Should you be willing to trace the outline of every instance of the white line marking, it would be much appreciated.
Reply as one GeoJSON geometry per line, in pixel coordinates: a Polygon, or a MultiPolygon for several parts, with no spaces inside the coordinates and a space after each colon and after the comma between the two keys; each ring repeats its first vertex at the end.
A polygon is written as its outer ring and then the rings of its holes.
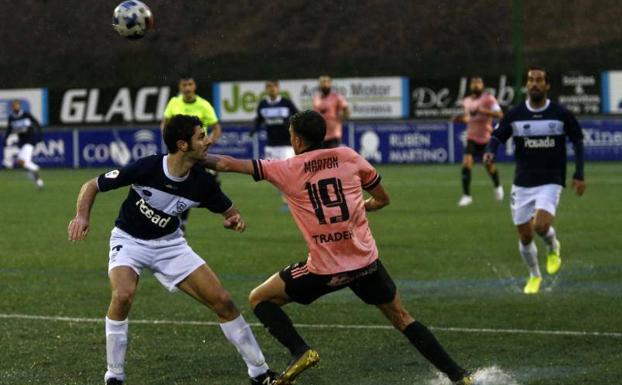
{"type": "MultiPolygon", "coordinates": [[[[433,330],[440,331],[467,333],[512,334],[525,334],[544,335],[567,336],[608,337],[615,338],[622,338],[622,332],[575,331],[559,330],[558,331],[548,330],[508,329],[476,328],[448,327],[429,327],[433,330]]],[[[21,314],[0,314],[0,319],[12,319],[35,320],[86,323],[103,323],[105,318],[87,318],[52,316],[31,315],[21,314]]],[[[390,330],[394,328],[388,325],[326,324],[296,324],[295,326],[301,328],[324,329],[363,329],[390,330]]],[[[175,320],[143,320],[131,319],[131,324],[168,325],[214,326],[219,326],[219,322],[207,321],[175,320]]],[[[258,323],[251,323],[250,325],[256,327],[263,326],[258,323]]]]}

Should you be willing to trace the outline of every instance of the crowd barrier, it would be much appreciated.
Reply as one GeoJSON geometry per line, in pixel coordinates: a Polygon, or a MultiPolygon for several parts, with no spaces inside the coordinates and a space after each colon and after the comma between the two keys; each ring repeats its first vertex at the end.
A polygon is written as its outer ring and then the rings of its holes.
{"type": "MultiPolygon", "coordinates": [[[[462,161],[465,126],[445,122],[396,121],[348,123],[344,129],[344,144],[350,146],[371,162],[380,164],[417,163],[454,163],[462,161]]],[[[77,128],[72,130],[44,132],[42,141],[35,146],[33,160],[42,167],[116,167],[148,155],[165,151],[159,129],[153,128],[132,129],[128,128],[109,128],[82,130],[77,128]]],[[[585,159],[593,161],[622,161],[622,120],[582,120],[581,125],[584,131],[585,159]]],[[[240,158],[262,158],[266,139],[264,131],[254,136],[249,135],[250,127],[246,125],[225,125],[219,142],[209,150],[214,153],[225,154],[240,158]]],[[[19,150],[16,146],[17,136],[11,135],[6,146],[0,149],[1,167],[13,167],[19,150]]],[[[498,156],[500,162],[511,161],[513,157],[513,147],[510,141],[500,149],[498,156]]],[[[572,145],[568,143],[569,158],[573,156],[572,145]]]]}

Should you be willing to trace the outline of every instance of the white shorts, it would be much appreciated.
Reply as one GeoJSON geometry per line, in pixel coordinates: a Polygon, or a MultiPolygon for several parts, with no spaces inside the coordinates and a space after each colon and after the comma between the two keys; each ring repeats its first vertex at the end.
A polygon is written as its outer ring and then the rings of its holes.
{"type": "Polygon", "coordinates": [[[511,208],[512,218],[515,225],[523,224],[528,222],[534,217],[537,210],[544,210],[554,216],[559,203],[562,190],[562,186],[557,184],[547,184],[534,187],[523,187],[512,185],[511,192],[511,208]]]}
{"type": "Polygon", "coordinates": [[[34,148],[35,147],[31,144],[27,143],[22,146],[19,151],[18,155],[18,159],[23,161],[23,162],[27,163],[31,162],[34,148]]]}
{"type": "Polygon", "coordinates": [[[288,159],[295,156],[295,153],[292,146],[265,146],[265,159],[270,160],[279,160],[288,159]]]}
{"type": "Polygon", "coordinates": [[[135,238],[116,227],[111,231],[108,272],[119,266],[127,266],[132,268],[139,276],[143,268],[148,268],[162,285],[172,292],[177,290],[176,286],[194,271],[206,262],[193,251],[180,231],[174,234],[154,240],[144,240],[135,238]]]}

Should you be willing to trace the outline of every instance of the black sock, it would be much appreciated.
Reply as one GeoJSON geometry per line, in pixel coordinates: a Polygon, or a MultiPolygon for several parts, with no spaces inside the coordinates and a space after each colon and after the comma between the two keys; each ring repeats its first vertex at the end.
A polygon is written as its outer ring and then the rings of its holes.
{"type": "Polygon", "coordinates": [[[444,373],[449,377],[451,381],[457,381],[463,378],[466,372],[464,369],[457,365],[436,339],[426,326],[417,321],[409,325],[404,329],[403,333],[424,357],[429,361],[440,371],[444,373]]]}
{"type": "Polygon", "coordinates": [[[489,173],[490,176],[493,182],[495,188],[499,186],[500,185],[499,176],[498,170],[496,170],[492,173],[489,173]]]}
{"type": "Polygon", "coordinates": [[[283,345],[289,349],[290,353],[294,356],[299,355],[310,348],[295,329],[291,320],[283,310],[277,304],[267,301],[265,301],[258,304],[254,310],[255,314],[273,337],[274,337],[283,345]]]}
{"type": "Polygon", "coordinates": [[[462,186],[464,195],[470,195],[471,172],[471,169],[463,166],[462,171],[462,186]]]}

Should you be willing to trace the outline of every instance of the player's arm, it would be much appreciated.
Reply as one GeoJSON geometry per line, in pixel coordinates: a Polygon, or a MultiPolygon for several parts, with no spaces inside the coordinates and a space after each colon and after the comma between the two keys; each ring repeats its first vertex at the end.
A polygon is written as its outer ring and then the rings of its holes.
{"type": "Polygon", "coordinates": [[[77,199],[76,208],[76,215],[70,222],[68,228],[68,240],[73,241],[84,240],[88,234],[89,228],[89,222],[91,210],[97,194],[98,193],[97,178],[93,178],[82,185],[77,199]]]}
{"type": "Polygon", "coordinates": [[[238,232],[242,232],[245,230],[246,226],[245,222],[241,216],[239,211],[236,207],[232,206],[231,208],[222,214],[224,218],[224,222],[223,224],[225,228],[233,230],[238,232]]]}
{"type": "Polygon", "coordinates": [[[351,116],[351,112],[350,107],[347,102],[343,98],[343,103],[340,110],[339,115],[341,121],[343,121],[348,120],[351,116]]]}
{"type": "Polygon", "coordinates": [[[11,134],[13,129],[9,117],[9,121],[5,135],[3,141],[3,146],[6,147],[8,140],[8,138],[11,134]]]}
{"type": "Polygon", "coordinates": [[[376,211],[381,209],[386,206],[390,204],[390,199],[388,194],[381,183],[379,183],[371,189],[365,190],[372,196],[365,200],[365,207],[366,211],[376,211]]]}
{"type": "Polygon", "coordinates": [[[222,135],[222,128],[219,122],[217,122],[213,124],[208,126],[208,130],[212,142],[215,144],[222,135]]]}
{"type": "Polygon", "coordinates": [[[43,141],[42,132],[42,127],[40,123],[31,113],[27,113],[34,127],[35,139],[36,137],[38,141],[43,141]]]}
{"type": "Polygon", "coordinates": [[[258,132],[262,125],[264,121],[264,119],[261,113],[260,114],[261,103],[259,103],[256,112],[256,116],[254,120],[254,124],[249,134],[251,136],[255,135],[256,132],[258,132]]]}
{"type": "Polygon", "coordinates": [[[581,127],[575,117],[568,111],[568,116],[564,125],[564,127],[569,138],[573,145],[575,157],[575,171],[572,182],[572,186],[578,196],[582,196],[586,189],[586,183],[584,179],[584,154],[583,135],[581,127]]]}
{"type": "Polygon", "coordinates": [[[512,135],[512,129],[511,125],[507,116],[505,116],[498,125],[497,129],[492,132],[491,138],[486,148],[485,152],[483,156],[483,161],[487,164],[494,162],[499,146],[507,141],[512,135]]]}
{"type": "Polygon", "coordinates": [[[170,120],[171,119],[169,119],[165,117],[165,118],[162,119],[160,126],[161,131],[162,131],[163,133],[164,129],[170,120]]]}
{"type": "Polygon", "coordinates": [[[234,158],[230,156],[209,154],[206,154],[204,164],[206,167],[219,172],[232,172],[245,174],[252,175],[254,174],[254,166],[252,160],[234,158]]]}

